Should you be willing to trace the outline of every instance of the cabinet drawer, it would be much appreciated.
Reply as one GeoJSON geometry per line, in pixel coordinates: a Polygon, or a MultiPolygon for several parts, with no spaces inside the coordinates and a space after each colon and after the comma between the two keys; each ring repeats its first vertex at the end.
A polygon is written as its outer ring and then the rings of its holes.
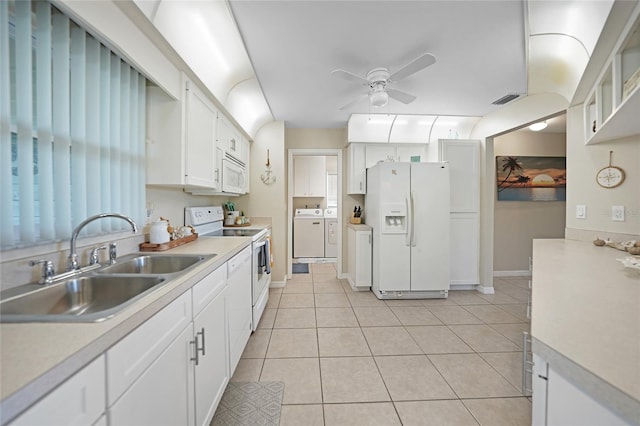
{"type": "Polygon", "coordinates": [[[219,294],[220,294],[226,285],[227,277],[227,267],[225,265],[220,267],[204,278],[192,288],[193,306],[193,315],[195,316],[202,311],[203,308],[219,294]]]}
{"type": "Polygon", "coordinates": [[[42,425],[50,426],[57,425],[89,425],[95,422],[105,410],[105,356],[101,356],[50,393],[14,421],[11,426],[27,425],[31,426],[42,425]]]}
{"type": "Polygon", "coordinates": [[[187,291],[120,341],[106,353],[108,393],[107,403],[110,407],[124,392],[152,363],[192,320],[191,292],[187,291]]]}

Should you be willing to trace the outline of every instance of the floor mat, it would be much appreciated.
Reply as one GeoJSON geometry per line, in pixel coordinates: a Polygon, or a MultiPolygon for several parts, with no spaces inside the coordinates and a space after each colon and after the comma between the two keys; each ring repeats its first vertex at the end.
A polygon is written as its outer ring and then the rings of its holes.
{"type": "Polygon", "coordinates": [[[279,425],[284,386],[284,382],[230,382],[226,388],[216,412],[210,424],[212,426],[231,426],[246,425],[277,426],[279,425]]]}
{"type": "Polygon", "coordinates": [[[309,264],[305,263],[295,263],[293,264],[292,265],[292,273],[297,274],[309,273],[309,264]]]}

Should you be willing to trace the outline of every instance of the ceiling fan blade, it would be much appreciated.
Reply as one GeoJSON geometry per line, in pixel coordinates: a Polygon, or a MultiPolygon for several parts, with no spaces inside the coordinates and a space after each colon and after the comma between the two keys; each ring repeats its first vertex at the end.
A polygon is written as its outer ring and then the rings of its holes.
{"type": "Polygon", "coordinates": [[[346,104],[339,108],[340,110],[344,110],[349,108],[359,103],[370,96],[366,93],[359,96],[354,100],[346,104]]]}
{"type": "Polygon", "coordinates": [[[386,89],[387,92],[390,97],[401,102],[405,104],[408,104],[412,102],[416,99],[416,97],[407,93],[394,89],[386,89]]]}
{"type": "Polygon", "coordinates": [[[354,81],[360,83],[368,83],[367,79],[354,73],[341,69],[336,69],[331,72],[332,77],[344,79],[350,81],[354,81]]]}
{"type": "Polygon", "coordinates": [[[428,53],[424,54],[405,66],[394,73],[389,77],[389,80],[394,81],[398,81],[407,77],[435,63],[437,59],[432,55],[428,53]]]}

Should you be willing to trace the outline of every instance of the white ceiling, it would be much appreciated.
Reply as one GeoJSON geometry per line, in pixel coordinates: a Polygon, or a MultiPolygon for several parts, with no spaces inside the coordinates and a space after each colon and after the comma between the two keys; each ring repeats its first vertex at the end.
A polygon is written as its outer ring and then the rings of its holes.
{"type": "Polygon", "coordinates": [[[285,121],[287,127],[306,127],[311,128],[344,127],[351,113],[437,114],[442,115],[483,116],[499,108],[491,103],[509,93],[525,94],[527,90],[527,67],[525,43],[525,3],[517,1],[274,1],[230,0],[230,6],[265,97],[275,119],[285,121]],[[363,76],[374,67],[387,67],[392,73],[426,52],[433,54],[437,60],[435,64],[397,83],[393,87],[417,96],[416,100],[408,106],[392,99],[386,107],[370,108],[366,99],[346,110],[338,109],[367,90],[355,83],[331,78],[331,70],[341,68],[363,76]]]}

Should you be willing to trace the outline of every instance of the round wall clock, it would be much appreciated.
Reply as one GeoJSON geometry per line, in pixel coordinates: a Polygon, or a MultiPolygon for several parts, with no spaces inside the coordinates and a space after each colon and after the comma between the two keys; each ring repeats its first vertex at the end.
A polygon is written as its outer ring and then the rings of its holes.
{"type": "Polygon", "coordinates": [[[622,184],[625,178],[624,170],[611,164],[611,156],[614,151],[610,151],[610,158],[609,165],[605,167],[598,171],[596,176],[596,180],[599,185],[604,188],[614,188],[622,184]]]}

